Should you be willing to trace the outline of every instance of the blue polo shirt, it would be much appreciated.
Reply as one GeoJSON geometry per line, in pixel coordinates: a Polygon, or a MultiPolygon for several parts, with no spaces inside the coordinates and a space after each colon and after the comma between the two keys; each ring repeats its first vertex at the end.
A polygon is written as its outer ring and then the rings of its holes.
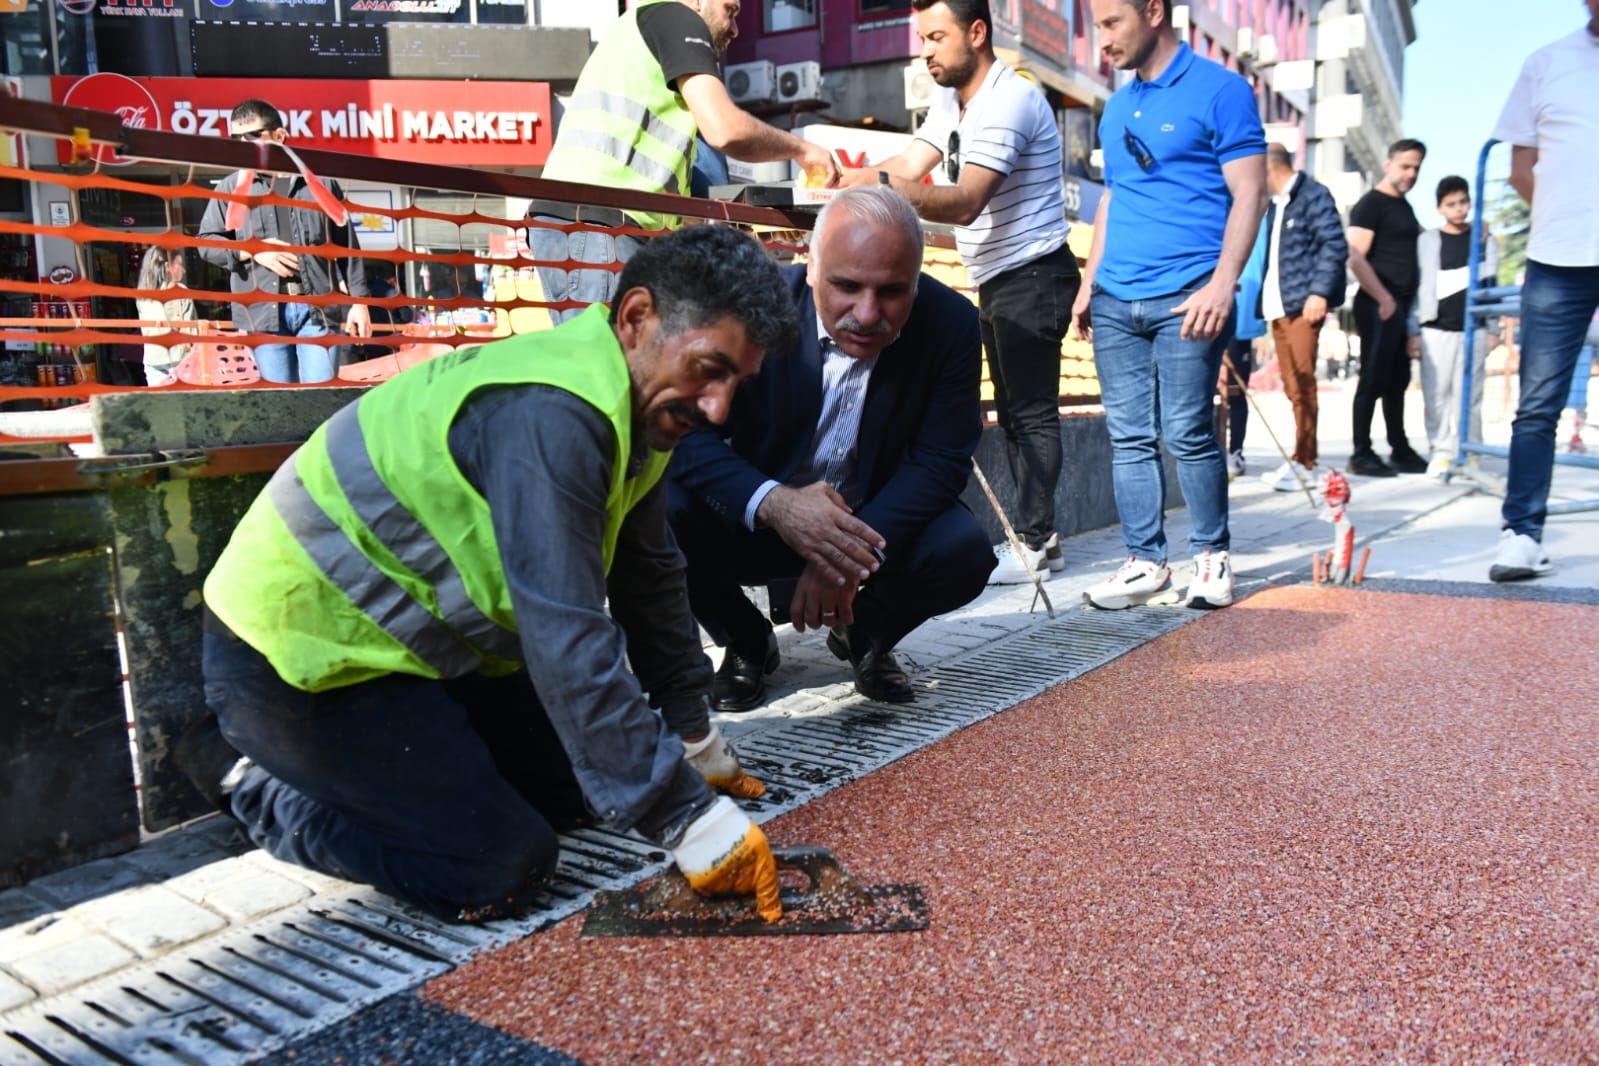
{"type": "Polygon", "coordinates": [[[1221,170],[1224,163],[1265,152],[1264,133],[1252,87],[1243,77],[1199,56],[1184,42],[1160,78],[1147,82],[1137,77],[1115,93],[1105,107],[1099,128],[1106,182],[1112,193],[1102,258],[1093,281],[1110,294],[1122,300],[1144,299],[1174,292],[1210,273],[1217,265],[1232,199],[1221,170]]]}

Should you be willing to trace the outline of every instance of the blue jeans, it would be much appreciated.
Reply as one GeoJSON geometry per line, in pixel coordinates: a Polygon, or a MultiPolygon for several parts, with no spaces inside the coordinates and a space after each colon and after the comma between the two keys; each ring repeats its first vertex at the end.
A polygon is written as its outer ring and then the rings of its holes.
{"type": "MultiPolygon", "coordinates": [[[[253,354],[264,381],[284,383],[315,383],[333,379],[335,372],[336,348],[313,344],[272,343],[258,346],[253,354]]],[[[321,308],[307,303],[277,303],[278,325],[274,332],[286,337],[321,337],[331,332],[321,308]]]]}
{"type": "MultiPolygon", "coordinates": [[[[528,227],[528,243],[533,258],[540,261],[592,263],[598,266],[627,262],[643,243],[640,237],[578,228],[569,231],[536,225],[528,227]]],[[[537,266],[537,271],[546,300],[553,303],[568,300],[581,302],[585,307],[550,310],[551,319],[557,325],[583,312],[589,304],[610,302],[615,293],[620,272],[608,269],[569,270],[554,266],[537,266]]],[[[571,225],[570,220],[540,214],[535,220],[561,225],[571,225]]]]}
{"type": "Polygon", "coordinates": [[[1153,298],[1123,301],[1096,287],[1090,302],[1095,360],[1112,448],[1113,485],[1125,545],[1130,555],[1144,561],[1166,563],[1168,550],[1163,524],[1166,484],[1158,446],[1162,440],[1176,461],[1179,484],[1190,512],[1192,553],[1229,549],[1226,467],[1216,438],[1213,400],[1223,351],[1235,328],[1232,315],[1215,340],[1181,339],[1182,316],[1170,312],[1204,284],[1207,276],[1177,292],[1153,298]]]}
{"type": "Polygon", "coordinates": [[[232,810],[258,846],[278,859],[344,879],[368,884],[444,919],[454,919],[462,909],[494,903],[514,912],[527,904],[557,863],[556,829],[589,820],[570,764],[526,672],[495,680],[476,676],[445,682],[396,674],[319,693],[306,693],[285,684],[265,658],[231,633],[208,631],[203,634],[202,661],[206,699],[230,745],[256,762],[231,795],[232,810]]]}
{"type": "Polygon", "coordinates": [[[1520,395],[1510,443],[1507,490],[1502,509],[1502,527],[1541,541],[1552,477],[1556,427],[1571,388],[1574,369],[1599,301],[1599,267],[1555,267],[1528,259],[1521,300],[1523,326],[1519,375],[1520,395]]]}

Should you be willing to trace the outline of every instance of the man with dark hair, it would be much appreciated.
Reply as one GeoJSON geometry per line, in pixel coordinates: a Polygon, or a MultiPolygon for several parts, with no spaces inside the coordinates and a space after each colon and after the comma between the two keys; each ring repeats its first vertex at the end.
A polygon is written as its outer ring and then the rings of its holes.
{"type": "Polygon", "coordinates": [[[1319,412],[1316,366],[1320,332],[1329,312],[1341,306],[1345,297],[1348,248],[1338,210],[1328,189],[1294,167],[1293,154],[1282,144],[1270,144],[1267,150],[1267,179],[1272,198],[1265,225],[1268,236],[1265,276],[1261,291],[1259,313],[1270,324],[1285,394],[1291,402],[1295,423],[1294,449],[1287,463],[1262,477],[1277,491],[1298,491],[1301,485],[1317,477],[1319,412]]]}
{"type": "Polygon", "coordinates": [[[279,859],[378,888],[442,918],[487,919],[524,910],[557,863],[557,829],[590,821],[637,831],[672,853],[700,891],[756,892],[763,916],[779,914],[775,866],[761,831],[711,784],[745,797],[762,794],[708,718],[709,667],[687,607],[681,559],[667,527],[664,473],[673,447],[689,431],[725,419],[737,384],[760,370],[764,351],[786,351],[796,331],[793,308],[777,269],[758,242],[725,227],[694,226],[649,245],[624,268],[614,307],[596,306],[562,327],[444,354],[376,387],[332,417],[282,466],[242,520],[205,583],[203,665],[208,703],[217,716],[184,734],[177,760],[202,792],[245,825],[253,841],[279,859]]]}
{"type": "Polygon", "coordinates": [[[1416,181],[1426,153],[1425,145],[1414,139],[1402,139],[1391,144],[1383,168],[1384,177],[1351,208],[1347,233],[1349,251],[1348,265],[1360,286],[1352,308],[1361,345],[1359,375],[1353,402],[1354,449],[1347,467],[1352,474],[1390,478],[1398,473],[1426,473],[1428,462],[1410,445],[1404,427],[1404,396],[1411,378],[1407,328],[1419,282],[1417,240],[1422,229],[1405,197],[1416,181]],[[1380,403],[1393,463],[1384,462],[1373,449],[1372,421],[1380,403]]]}
{"type": "Polygon", "coordinates": [[[1107,189],[1097,209],[1092,249],[1072,315],[1080,336],[1091,337],[1113,453],[1113,483],[1128,559],[1119,571],[1085,591],[1086,602],[1103,610],[1176,600],[1164,531],[1165,478],[1160,459],[1161,443],[1172,453],[1191,518],[1192,575],[1183,602],[1194,608],[1220,608],[1233,603],[1226,467],[1217,438],[1212,404],[1223,352],[1233,331],[1235,289],[1258,236],[1266,201],[1265,140],[1253,89],[1242,77],[1196,55],[1172,30],[1168,5],[1158,0],[1091,0],[1102,53],[1118,69],[1137,72],[1107,103],[1100,125],[1107,189]]]}
{"type": "Polygon", "coordinates": [[[873,170],[846,171],[845,183],[858,184],[887,179],[928,221],[952,223],[970,282],[978,287],[982,336],[1012,477],[1018,489],[1014,528],[1023,549],[1018,555],[1007,541],[993,549],[998,561],[989,580],[998,584],[1026,583],[1064,569],[1055,522],[1056,491],[1062,466],[1059,406],[1061,347],[1080,281],[1076,258],[1066,243],[1068,230],[1061,179],[1061,144],[1055,117],[1044,95],[994,55],[989,0],[913,0],[924,60],[942,90],[911,145],[873,170]],[[921,181],[942,162],[950,185],[926,185],[921,181]]]}
{"type": "MultiPolygon", "coordinates": [[[[199,238],[224,241],[258,241],[264,244],[311,248],[332,244],[355,250],[360,245],[350,224],[335,225],[318,206],[309,175],[279,176],[257,171],[238,171],[223,178],[216,186],[218,193],[276,194],[308,205],[290,208],[264,203],[246,207],[221,199],[209,199],[199,224],[199,238]]],[[[232,293],[264,293],[325,298],[341,292],[356,297],[369,296],[365,272],[358,258],[328,258],[311,252],[201,246],[200,257],[228,271],[232,293]]],[[[321,337],[333,332],[329,319],[330,306],[322,301],[266,300],[232,305],[234,327],[247,332],[277,335],[291,340],[255,346],[254,357],[265,381],[310,383],[331,380],[336,369],[335,349],[326,345],[294,342],[294,338],[321,337]]],[[[287,133],[277,108],[262,99],[248,99],[238,104],[230,115],[230,136],[236,140],[285,144],[287,133]]],[[[371,336],[370,310],[365,303],[356,302],[347,307],[342,332],[355,337],[371,336]]],[[[336,200],[343,195],[336,181],[327,189],[336,200]]]]}
{"type": "MultiPolygon", "coordinates": [[[[630,6],[607,30],[585,64],[566,107],[542,177],[654,193],[690,194],[697,135],[719,153],[748,162],[791,160],[835,184],[839,170],[829,150],[762,121],[735,105],[723,84],[720,64],[727,47],[737,37],[741,0],[643,0],[630,6]]],[[[527,214],[550,225],[529,227],[529,243],[534,258],[553,264],[537,268],[547,301],[604,302],[614,294],[618,276],[604,264],[627,261],[644,237],[615,231],[620,226],[655,231],[679,226],[680,218],[657,211],[621,210],[545,200],[531,201],[527,214]],[[565,269],[566,261],[596,264],[596,269],[565,269]]],[[[582,312],[581,306],[550,311],[557,322],[582,312]]]]}
{"type": "Polygon", "coordinates": [[[688,563],[688,593],[696,619],[727,652],[711,689],[716,710],[749,711],[765,698],[765,677],[779,666],[773,626],[741,591],[744,585],[769,584],[774,609],[800,629],[828,629],[827,648],[852,666],[857,692],[891,704],[913,701],[914,693],[892,650],[903,637],[929,618],[969,602],[981,591],[994,562],[981,526],[959,501],[982,428],[979,401],[980,345],[975,312],[968,299],[921,273],[922,228],[911,205],[890,188],[874,185],[842,191],[823,209],[813,233],[809,264],[785,269],[790,305],[797,307],[802,333],[793,351],[739,390],[725,425],[688,434],[672,462],[671,525],[688,563]]]}
{"type": "MultiPolygon", "coordinates": [[[[1471,254],[1469,218],[1472,203],[1469,182],[1459,175],[1448,175],[1436,187],[1437,208],[1444,221],[1441,227],[1423,232],[1418,241],[1419,281],[1416,319],[1419,324],[1422,349],[1420,370],[1424,407],[1424,423],[1429,446],[1427,476],[1445,479],[1461,448],[1460,414],[1467,326],[1465,308],[1471,254]]],[[[1478,329],[1473,348],[1471,419],[1465,431],[1472,438],[1481,441],[1481,408],[1487,337],[1478,329]]],[[[1499,271],[1496,243],[1483,233],[1478,278],[1491,286],[1499,271]]]]}

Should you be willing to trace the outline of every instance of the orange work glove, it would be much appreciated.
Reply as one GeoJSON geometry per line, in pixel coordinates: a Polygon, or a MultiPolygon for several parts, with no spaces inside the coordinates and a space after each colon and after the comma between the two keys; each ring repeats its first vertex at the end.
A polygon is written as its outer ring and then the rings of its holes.
{"type": "Polygon", "coordinates": [[[768,922],[776,921],[782,914],[776,863],[765,834],[726,796],[718,798],[708,812],[691,823],[673,854],[678,866],[694,890],[702,895],[754,895],[757,913],[768,922]]]}
{"type": "Polygon", "coordinates": [[[737,798],[755,799],[765,794],[766,788],[762,782],[745,772],[734,749],[722,736],[717,725],[712,723],[708,734],[701,740],[693,742],[684,741],[685,756],[688,763],[701,772],[710,786],[737,798]]]}

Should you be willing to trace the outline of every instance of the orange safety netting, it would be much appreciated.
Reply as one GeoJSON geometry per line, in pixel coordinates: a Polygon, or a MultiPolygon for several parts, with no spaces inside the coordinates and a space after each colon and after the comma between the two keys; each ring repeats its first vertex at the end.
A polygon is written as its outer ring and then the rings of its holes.
{"type": "MultiPolygon", "coordinates": [[[[0,165],[0,177],[49,184],[62,190],[71,206],[66,226],[0,219],[0,234],[70,240],[76,252],[76,278],[61,283],[0,277],[0,298],[23,296],[33,302],[34,315],[0,317],[0,341],[10,350],[1,355],[33,373],[30,383],[19,370],[0,382],[0,410],[85,403],[92,396],[144,387],[95,381],[96,345],[192,347],[186,367],[166,389],[313,387],[262,382],[246,352],[256,345],[287,342],[332,348],[358,343],[368,350],[389,348],[392,353],[342,367],[328,385],[368,385],[449,349],[550,327],[550,312],[583,307],[579,301],[547,301],[535,267],[620,271],[621,265],[534,257],[526,235],[530,227],[648,237],[637,227],[502,218],[472,209],[453,213],[413,205],[383,206],[346,201],[355,218],[369,217],[395,231],[405,219],[483,228],[489,236],[489,255],[473,250],[442,251],[270,243],[259,239],[209,240],[189,235],[173,223],[175,202],[189,200],[306,207],[270,192],[253,195],[221,194],[191,168],[183,181],[166,186],[129,181],[97,169],[84,173],[45,172],[0,165]],[[487,272],[483,295],[356,297],[343,293],[289,296],[266,292],[231,293],[185,286],[153,290],[89,279],[86,250],[92,245],[189,251],[207,248],[290,251],[352,261],[351,271],[371,261],[487,272]],[[357,303],[392,314],[424,305],[433,314],[432,324],[376,328],[372,337],[352,338],[339,333],[291,338],[256,332],[236,332],[227,320],[169,322],[94,316],[87,312],[96,299],[192,300],[224,304],[298,303],[333,309],[357,303]],[[77,194],[87,190],[105,190],[163,199],[167,223],[164,232],[132,231],[85,223],[77,208],[77,194]],[[146,337],[139,328],[164,326],[170,329],[146,337]],[[35,346],[34,357],[16,354],[27,345],[35,346]]],[[[1096,402],[1098,389],[1088,344],[1067,340],[1063,351],[1060,392],[1064,402],[1096,402]]],[[[945,238],[929,241],[923,269],[976,299],[957,253],[945,238]]],[[[806,251],[804,231],[787,230],[758,234],[780,259],[802,257],[806,251]]],[[[986,411],[992,408],[993,391],[985,363],[981,393],[986,411]]],[[[0,429],[0,442],[42,439],[11,437],[0,429]]]]}

